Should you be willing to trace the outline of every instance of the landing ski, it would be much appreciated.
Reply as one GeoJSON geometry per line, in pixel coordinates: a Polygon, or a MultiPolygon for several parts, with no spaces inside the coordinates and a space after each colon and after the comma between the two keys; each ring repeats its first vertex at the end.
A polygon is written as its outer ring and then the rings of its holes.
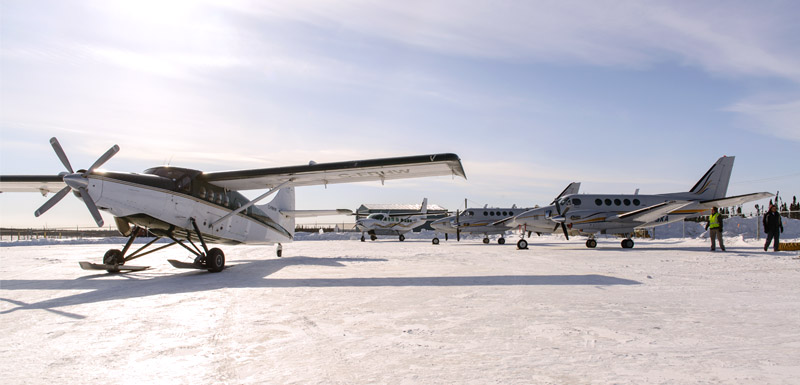
{"type": "Polygon", "coordinates": [[[208,268],[207,267],[200,264],[188,262],[180,261],[172,259],[168,259],[168,261],[173,267],[181,269],[200,269],[204,270],[208,268]]]}
{"type": "Polygon", "coordinates": [[[149,266],[138,266],[120,265],[116,265],[100,264],[83,261],[79,263],[80,267],[85,270],[107,270],[130,271],[140,271],[145,270],[149,268],[149,266]]]}

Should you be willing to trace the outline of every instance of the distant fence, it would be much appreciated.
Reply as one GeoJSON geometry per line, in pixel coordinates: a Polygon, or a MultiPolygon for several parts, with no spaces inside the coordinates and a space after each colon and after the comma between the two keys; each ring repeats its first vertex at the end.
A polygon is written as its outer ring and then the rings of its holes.
{"type": "MultiPolygon", "coordinates": [[[[117,229],[99,229],[95,227],[74,227],[70,228],[0,228],[0,241],[30,240],[41,239],[61,239],[66,238],[75,239],[94,238],[117,237],[122,236],[117,229]]],[[[306,224],[296,224],[295,232],[318,232],[321,230],[324,232],[354,232],[358,231],[355,227],[355,223],[306,223],[306,224]]]]}

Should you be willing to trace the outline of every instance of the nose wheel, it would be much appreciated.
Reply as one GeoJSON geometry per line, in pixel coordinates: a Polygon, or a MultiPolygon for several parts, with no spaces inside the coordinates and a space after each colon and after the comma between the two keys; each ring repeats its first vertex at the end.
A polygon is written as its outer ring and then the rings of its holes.
{"type": "Polygon", "coordinates": [[[590,239],[586,241],[586,247],[589,248],[595,248],[597,245],[597,241],[594,239],[590,239]]]}

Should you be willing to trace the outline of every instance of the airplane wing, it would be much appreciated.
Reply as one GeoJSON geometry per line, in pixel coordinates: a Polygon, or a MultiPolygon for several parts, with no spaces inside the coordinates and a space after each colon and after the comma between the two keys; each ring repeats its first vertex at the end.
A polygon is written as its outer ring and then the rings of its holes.
{"type": "MultiPolygon", "coordinates": [[[[621,214],[617,216],[617,219],[623,219],[628,221],[643,222],[647,223],[655,220],[673,211],[693,203],[690,201],[675,200],[661,203],[640,209],[621,214]]],[[[606,218],[606,220],[612,220],[615,218],[606,218]]]]}
{"type": "Polygon", "coordinates": [[[718,207],[727,207],[740,205],[748,202],[768,198],[774,196],[774,194],[765,192],[756,193],[746,194],[730,197],[708,200],[699,202],[702,206],[711,207],[715,206],[718,207]]]}
{"type": "Polygon", "coordinates": [[[214,172],[203,173],[200,177],[212,184],[232,190],[246,190],[272,188],[284,182],[288,186],[304,186],[373,181],[379,181],[430,176],[451,175],[466,177],[460,159],[456,154],[446,153],[403,157],[373,159],[272,168],[214,172]]]}
{"type": "Polygon", "coordinates": [[[0,175],[0,192],[40,192],[44,195],[50,192],[58,192],[66,186],[61,175],[16,175],[4,176],[0,175]]]}
{"type": "Polygon", "coordinates": [[[311,217],[333,215],[351,215],[354,213],[348,209],[334,209],[332,210],[281,210],[280,213],[287,216],[294,217],[311,217]]]}

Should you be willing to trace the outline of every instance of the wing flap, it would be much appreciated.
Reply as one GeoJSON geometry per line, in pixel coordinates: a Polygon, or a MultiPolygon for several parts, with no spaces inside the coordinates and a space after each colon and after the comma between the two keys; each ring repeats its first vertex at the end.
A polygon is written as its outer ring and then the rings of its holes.
{"type": "Polygon", "coordinates": [[[63,182],[63,177],[59,175],[8,175],[6,176],[0,176],[0,192],[40,192],[44,195],[50,192],[58,192],[67,185],[63,182]]]}
{"type": "Polygon", "coordinates": [[[230,171],[212,172],[204,173],[201,177],[215,185],[232,190],[247,190],[271,188],[281,183],[291,180],[290,186],[304,186],[373,181],[380,181],[431,176],[454,175],[466,178],[460,159],[456,154],[431,154],[405,157],[374,159],[342,162],[313,164],[298,166],[230,171]]]}

